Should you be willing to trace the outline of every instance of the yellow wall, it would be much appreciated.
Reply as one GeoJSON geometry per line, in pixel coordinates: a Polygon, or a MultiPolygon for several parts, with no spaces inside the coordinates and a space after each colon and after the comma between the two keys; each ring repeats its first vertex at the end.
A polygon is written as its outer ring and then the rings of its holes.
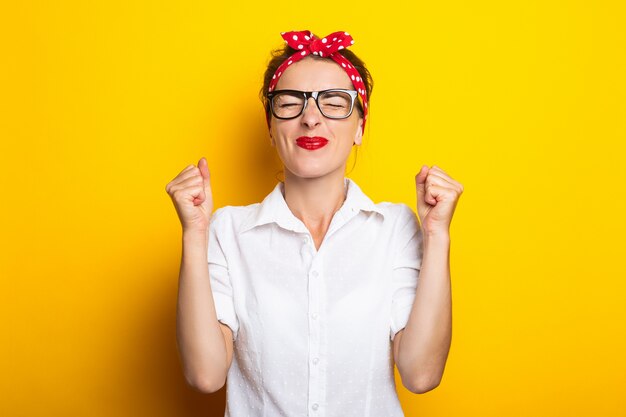
{"type": "Polygon", "coordinates": [[[352,178],[374,199],[415,204],[414,176],[421,164],[438,165],[465,186],[452,226],[452,265],[454,305],[454,340],[442,386],[420,397],[399,387],[402,404],[410,416],[625,416],[626,362],[625,171],[626,114],[626,7],[622,1],[531,1],[483,1],[371,3],[319,2],[187,2],[119,1],[5,2],[0,9],[0,111],[1,275],[0,416],[220,416],[224,393],[203,397],[184,384],[175,346],[175,310],[181,230],[164,186],[181,168],[206,154],[212,173],[216,207],[257,202],[272,189],[279,166],[270,146],[257,93],[270,48],[281,45],[280,31],[310,29],[320,35],[345,29],[355,37],[354,51],[367,61],[375,80],[369,126],[352,178]]]}

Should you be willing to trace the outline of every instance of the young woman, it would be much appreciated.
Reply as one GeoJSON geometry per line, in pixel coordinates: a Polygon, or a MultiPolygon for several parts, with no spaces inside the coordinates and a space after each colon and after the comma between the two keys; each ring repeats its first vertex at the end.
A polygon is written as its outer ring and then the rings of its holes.
{"type": "Polygon", "coordinates": [[[449,260],[451,219],[463,187],[437,166],[422,166],[415,178],[419,221],[408,205],[385,202],[374,204],[344,172],[352,147],[361,144],[372,86],[371,77],[362,61],[346,48],[354,42],[347,32],[336,32],[320,39],[307,30],[281,33],[288,44],[274,55],[268,66],[262,91],[271,141],[284,165],[285,177],[262,202],[244,206],[225,206],[213,212],[209,170],[205,158],[181,171],[167,186],[183,227],[183,251],[180,271],[177,319],[178,342],[186,380],[202,392],[213,393],[227,383],[226,416],[403,416],[394,381],[394,362],[405,387],[416,394],[428,391],[440,384],[451,341],[451,301],[449,260]]]}

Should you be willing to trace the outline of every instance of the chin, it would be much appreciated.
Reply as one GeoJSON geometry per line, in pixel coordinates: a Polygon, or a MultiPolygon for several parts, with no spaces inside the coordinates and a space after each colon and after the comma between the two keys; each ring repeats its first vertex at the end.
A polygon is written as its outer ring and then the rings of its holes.
{"type": "Polygon", "coordinates": [[[298,169],[296,170],[290,170],[291,175],[295,177],[301,178],[305,178],[309,179],[313,178],[317,178],[325,175],[327,172],[321,170],[303,169],[298,169]]]}
{"type": "Polygon", "coordinates": [[[285,166],[285,171],[289,171],[292,176],[300,178],[305,178],[310,179],[323,177],[334,173],[338,170],[345,169],[345,165],[343,166],[332,167],[328,166],[302,166],[307,164],[303,164],[297,167],[292,167],[295,169],[290,169],[285,166]]]}

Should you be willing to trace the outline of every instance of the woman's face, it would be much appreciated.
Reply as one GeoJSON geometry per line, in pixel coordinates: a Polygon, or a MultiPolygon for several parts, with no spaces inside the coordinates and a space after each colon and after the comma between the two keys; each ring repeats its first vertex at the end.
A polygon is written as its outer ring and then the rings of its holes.
{"type": "MultiPolygon", "coordinates": [[[[270,126],[271,144],[275,146],[287,173],[301,178],[313,178],[335,173],[340,169],[342,177],[345,170],[345,166],[353,145],[360,145],[362,133],[361,125],[362,121],[355,104],[352,114],[347,119],[329,119],[322,115],[313,98],[309,98],[304,112],[296,118],[287,120],[277,119],[272,115],[270,126]],[[323,137],[329,141],[326,145],[314,150],[306,149],[298,145],[298,137],[323,137]]],[[[307,57],[289,66],[277,83],[276,90],[289,89],[304,91],[319,91],[333,88],[354,89],[349,77],[338,64],[329,59],[315,59],[307,57]]]]}

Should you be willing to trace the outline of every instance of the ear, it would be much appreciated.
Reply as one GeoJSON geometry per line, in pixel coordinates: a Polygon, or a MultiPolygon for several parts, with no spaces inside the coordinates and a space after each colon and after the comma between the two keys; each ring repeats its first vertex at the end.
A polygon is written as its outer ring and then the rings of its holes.
{"type": "Polygon", "coordinates": [[[268,129],[268,131],[270,138],[270,143],[272,147],[275,147],[275,141],[272,135],[271,125],[271,121],[270,120],[270,125],[268,129]]]}
{"type": "Polygon", "coordinates": [[[362,142],[363,124],[363,119],[361,118],[359,118],[360,122],[355,137],[354,144],[360,146],[362,142]]]}

